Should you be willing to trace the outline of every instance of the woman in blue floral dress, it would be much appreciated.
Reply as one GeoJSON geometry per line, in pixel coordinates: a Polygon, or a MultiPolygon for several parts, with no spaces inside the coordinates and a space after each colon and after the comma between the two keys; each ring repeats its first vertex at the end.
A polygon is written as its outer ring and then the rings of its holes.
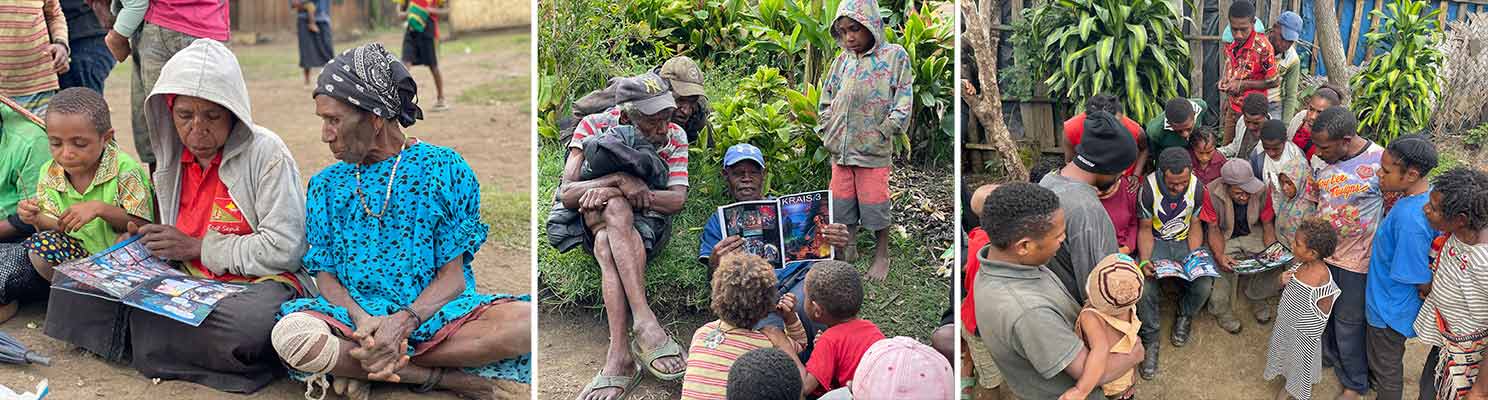
{"type": "Polygon", "coordinates": [[[285,302],[273,333],[273,344],[285,363],[312,386],[326,386],[329,374],[331,389],[355,399],[366,396],[370,381],[415,384],[415,392],[444,388],[485,399],[504,391],[525,390],[530,380],[530,296],[478,293],[470,263],[486,238],[488,227],[480,221],[478,181],[462,157],[452,150],[405,136],[402,131],[423,115],[413,100],[417,89],[406,68],[376,43],[345,52],[325,66],[315,88],[316,113],[323,118],[323,139],[340,162],[312,177],[308,193],[306,233],[309,249],[303,260],[307,270],[316,276],[321,296],[285,302]]]}

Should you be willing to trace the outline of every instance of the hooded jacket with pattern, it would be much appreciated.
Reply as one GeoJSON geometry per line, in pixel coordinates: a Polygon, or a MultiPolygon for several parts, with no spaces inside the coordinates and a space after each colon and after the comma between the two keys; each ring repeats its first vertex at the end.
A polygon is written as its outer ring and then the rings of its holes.
{"type": "Polygon", "coordinates": [[[846,49],[834,59],[823,81],[819,104],[819,124],[817,131],[835,164],[871,168],[890,167],[894,136],[906,131],[913,104],[913,70],[908,54],[902,46],[886,42],[883,22],[876,0],[845,0],[838,6],[837,19],[850,18],[867,28],[872,33],[874,42],[868,51],[856,54],[846,49]]]}

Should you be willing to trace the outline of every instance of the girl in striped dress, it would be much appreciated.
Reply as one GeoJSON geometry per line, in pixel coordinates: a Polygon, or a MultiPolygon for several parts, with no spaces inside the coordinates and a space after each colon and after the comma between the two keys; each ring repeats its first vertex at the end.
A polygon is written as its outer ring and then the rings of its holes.
{"type": "Polygon", "coordinates": [[[1321,367],[1321,337],[1328,321],[1334,301],[1341,292],[1335,284],[1330,272],[1322,260],[1333,254],[1338,242],[1337,232],[1329,222],[1319,219],[1308,219],[1299,224],[1292,246],[1296,263],[1281,275],[1281,282],[1284,287],[1278,306],[1276,322],[1270,340],[1264,377],[1268,381],[1279,375],[1284,376],[1285,384],[1275,397],[1279,400],[1294,398],[1306,400],[1311,399],[1311,388],[1318,380],[1321,367]]]}
{"type": "MultiPolygon", "coordinates": [[[[1488,172],[1462,167],[1445,172],[1435,178],[1429,202],[1423,208],[1431,226],[1444,234],[1433,243],[1433,279],[1414,325],[1422,341],[1438,349],[1436,364],[1426,366],[1433,379],[1435,400],[1481,399],[1488,391],[1488,382],[1483,379],[1484,370],[1488,370],[1488,307],[1488,172]]],[[[1429,394],[1431,388],[1423,387],[1421,392],[1429,394]]]]}

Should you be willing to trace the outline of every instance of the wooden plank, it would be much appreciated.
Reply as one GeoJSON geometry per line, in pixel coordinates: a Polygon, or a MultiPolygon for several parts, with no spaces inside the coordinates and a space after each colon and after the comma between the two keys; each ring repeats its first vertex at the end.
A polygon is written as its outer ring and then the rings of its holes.
{"type": "MultiPolygon", "coordinates": [[[[1366,42],[1364,51],[1365,55],[1364,63],[1366,64],[1374,57],[1374,51],[1370,50],[1366,42]]],[[[1371,16],[1371,20],[1370,29],[1378,29],[1380,18],[1377,16],[1371,16]]],[[[1381,10],[1383,6],[1383,0],[1374,0],[1374,10],[1381,10]]],[[[1360,37],[1364,36],[1361,32],[1360,37]]]]}
{"type": "Polygon", "coordinates": [[[1438,14],[1438,27],[1444,28],[1446,25],[1447,8],[1448,4],[1448,0],[1439,0],[1438,4],[1438,8],[1440,11],[1438,14]]]}
{"type": "Polygon", "coordinates": [[[1266,21],[1267,26],[1274,26],[1282,10],[1281,4],[1285,0],[1268,0],[1270,4],[1270,8],[1269,17],[1266,21]]]}
{"type": "Polygon", "coordinates": [[[1193,17],[1190,25],[1191,41],[1190,45],[1191,61],[1191,69],[1189,85],[1189,96],[1202,98],[1204,93],[1203,76],[1203,67],[1202,48],[1203,40],[1200,38],[1203,34],[1202,25],[1204,18],[1204,10],[1201,0],[1192,8],[1193,17]]]}
{"type": "Polygon", "coordinates": [[[998,149],[990,144],[982,143],[963,143],[962,146],[965,149],[973,150],[990,151],[997,151],[998,149]]]}
{"type": "Polygon", "coordinates": [[[1290,10],[1299,14],[1299,15],[1302,14],[1301,5],[1301,0],[1292,0],[1291,6],[1290,10]]]}
{"type": "Polygon", "coordinates": [[[1012,12],[1009,21],[1016,21],[1020,20],[1022,11],[1024,7],[1023,0],[1008,0],[1012,5],[1012,12]]]}
{"type": "Polygon", "coordinates": [[[1358,48],[1359,40],[1362,35],[1360,34],[1361,24],[1364,18],[1361,14],[1363,13],[1363,5],[1365,0],[1354,0],[1355,6],[1352,19],[1352,27],[1349,32],[1351,32],[1346,54],[1348,62],[1351,65],[1357,54],[1358,48]]]}

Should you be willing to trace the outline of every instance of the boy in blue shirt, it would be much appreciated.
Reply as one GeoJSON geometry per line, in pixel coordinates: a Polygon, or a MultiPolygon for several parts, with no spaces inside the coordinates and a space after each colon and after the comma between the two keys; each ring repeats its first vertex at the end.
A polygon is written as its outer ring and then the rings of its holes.
{"type": "Polygon", "coordinates": [[[1398,192],[1404,195],[1385,215],[1375,233],[1365,291],[1366,329],[1366,352],[1370,374],[1376,379],[1377,400],[1399,400],[1402,396],[1402,358],[1406,339],[1417,336],[1412,325],[1422,304],[1416,287],[1430,283],[1433,274],[1429,266],[1432,240],[1439,234],[1430,227],[1422,207],[1429,201],[1431,187],[1426,175],[1437,166],[1438,155],[1431,141],[1418,136],[1405,136],[1393,141],[1382,156],[1378,178],[1380,189],[1385,192],[1398,192]]]}

